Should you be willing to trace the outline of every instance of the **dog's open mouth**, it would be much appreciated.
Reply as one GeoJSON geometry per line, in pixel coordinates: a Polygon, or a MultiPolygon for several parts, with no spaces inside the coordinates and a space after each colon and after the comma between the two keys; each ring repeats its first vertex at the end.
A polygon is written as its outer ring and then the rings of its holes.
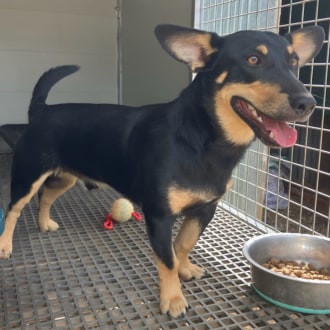
{"type": "Polygon", "coordinates": [[[259,139],[266,144],[273,147],[290,147],[294,145],[296,141],[297,137],[297,131],[286,122],[273,119],[265,115],[259,111],[253,106],[248,102],[242,98],[238,97],[232,97],[232,105],[234,109],[240,116],[253,130],[259,139]]]}

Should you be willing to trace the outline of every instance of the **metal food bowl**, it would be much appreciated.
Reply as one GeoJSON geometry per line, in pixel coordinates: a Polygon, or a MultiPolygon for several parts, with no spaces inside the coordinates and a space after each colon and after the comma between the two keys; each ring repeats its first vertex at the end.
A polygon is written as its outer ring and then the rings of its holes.
{"type": "Polygon", "coordinates": [[[252,284],[257,293],[266,300],[276,305],[287,309],[305,313],[318,314],[330,314],[330,280],[326,280],[306,279],[282,274],[261,266],[271,258],[275,258],[285,260],[289,260],[311,264],[318,269],[324,268],[330,271],[330,239],[309,235],[284,233],[260,235],[246,242],[243,249],[243,253],[251,265],[252,284]]]}

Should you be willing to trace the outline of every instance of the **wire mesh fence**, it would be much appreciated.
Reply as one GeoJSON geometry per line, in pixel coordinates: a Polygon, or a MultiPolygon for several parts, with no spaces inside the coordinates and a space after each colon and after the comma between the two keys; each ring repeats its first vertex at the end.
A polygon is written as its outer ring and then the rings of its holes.
{"type": "Polygon", "coordinates": [[[298,141],[292,149],[270,149],[264,146],[261,142],[257,141],[252,145],[241,162],[236,169],[233,176],[234,184],[231,190],[223,201],[222,206],[244,219],[267,230],[275,230],[287,232],[298,232],[330,236],[330,116],[329,49],[330,0],[200,0],[196,2],[195,23],[196,27],[223,35],[246,29],[274,31],[283,34],[294,29],[318,24],[324,28],[326,37],[323,47],[320,53],[315,59],[300,70],[299,78],[311,92],[314,96],[318,104],[313,115],[307,123],[296,123],[295,127],[298,132],[298,141]]]}

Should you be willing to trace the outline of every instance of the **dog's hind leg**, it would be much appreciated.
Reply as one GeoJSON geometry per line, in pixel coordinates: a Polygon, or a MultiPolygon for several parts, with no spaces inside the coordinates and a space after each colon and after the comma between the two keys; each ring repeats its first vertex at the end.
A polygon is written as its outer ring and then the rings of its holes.
{"type": "Polygon", "coordinates": [[[174,245],[175,253],[179,263],[179,275],[183,280],[187,281],[193,278],[199,279],[203,276],[204,272],[203,268],[193,264],[189,258],[189,254],[195,245],[201,234],[207,225],[211,220],[215,212],[216,207],[216,203],[212,203],[201,207],[201,209],[197,210],[196,214],[187,216],[184,221],[175,240],[174,245]]]}
{"type": "Polygon", "coordinates": [[[65,193],[69,189],[76,183],[77,178],[71,174],[66,172],[63,172],[58,175],[48,177],[44,184],[44,185],[39,196],[39,227],[42,232],[47,231],[53,231],[57,230],[59,226],[55,221],[50,218],[50,210],[52,205],[58,197],[65,193]]]}
{"type": "Polygon", "coordinates": [[[5,226],[4,231],[0,237],[0,258],[10,258],[12,251],[12,243],[14,231],[17,221],[21,214],[21,212],[25,205],[30,202],[30,201],[50,174],[52,172],[47,172],[41,176],[31,184],[27,184],[27,182],[12,182],[12,201],[6,216],[5,226]]]}

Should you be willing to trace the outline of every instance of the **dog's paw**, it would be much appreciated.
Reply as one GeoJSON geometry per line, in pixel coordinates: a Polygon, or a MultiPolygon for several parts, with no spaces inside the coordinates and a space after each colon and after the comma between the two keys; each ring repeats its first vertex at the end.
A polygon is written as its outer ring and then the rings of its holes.
{"type": "Polygon", "coordinates": [[[165,296],[161,297],[160,304],[160,309],[163,314],[167,313],[171,316],[175,318],[185,315],[188,308],[188,305],[186,300],[182,293],[181,293],[171,297],[164,295],[165,296]]]}
{"type": "Polygon", "coordinates": [[[11,257],[12,253],[12,242],[11,240],[7,240],[2,237],[0,237],[0,259],[7,259],[11,257]]]}
{"type": "Polygon", "coordinates": [[[41,232],[52,231],[56,231],[59,227],[59,225],[54,220],[48,219],[48,221],[41,223],[40,224],[40,230],[41,232]]]}
{"type": "Polygon", "coordinates": [[[183,263],[180,263],[179,270],[179,274],[183,281],[188,281],[194,278],[195,279],[200,279],[205,273],[204,269],[192,263],[189,260],[183,263]]]}

